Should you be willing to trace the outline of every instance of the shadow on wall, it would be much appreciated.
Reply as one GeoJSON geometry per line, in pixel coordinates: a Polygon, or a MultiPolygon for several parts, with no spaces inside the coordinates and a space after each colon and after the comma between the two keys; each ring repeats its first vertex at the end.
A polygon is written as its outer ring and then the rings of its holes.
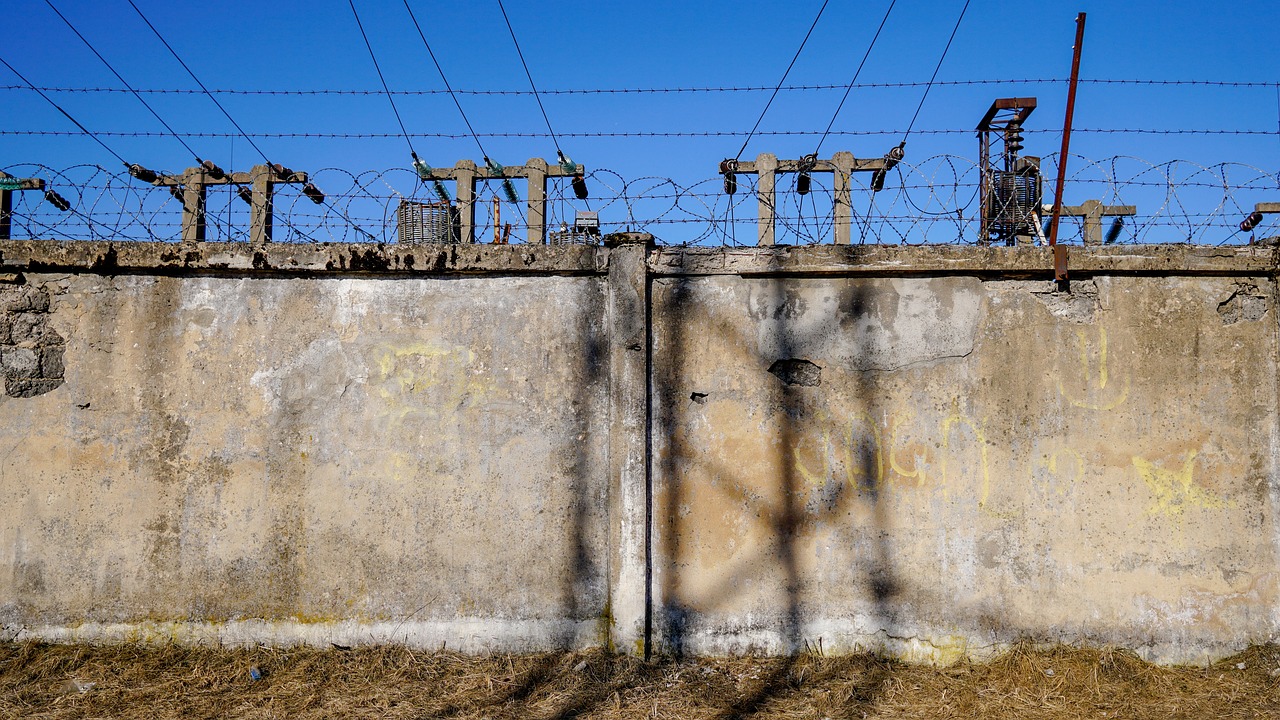
{"type": "MultiPolygon", "coordinates": [[[[820,638],[806,636],[806,623],[823,620],[813,614],[823,598],[805,596],[820,590],[799,554],[812,545],[804,536],[823,523],[841,536],[854,537],[872,555],[859,562],[862,586],[872,616],[860,624],[894,633],[895,605],[903,599],[889,542],[889,522],[876,439],[851,437],[850,467],[838,476],[832,472],[813,503],[814,489],[797,476],[797,450],[806,431],[829,419],[821,360],[803,357],[807,329],[798,327],[803,310],[788,296],[785,279],[738,280],[758,284],[764,312],[757,314],[756,337],[742,337],[737,325],[700,314],[715,306],[696,297],[698,280],[673,277],[662,312],[663,336],[655,345],[653,368],[655,430],[664,446],[655,477],[655,561],[659,574],[655,624],[664,650],[677,657],[704,650],[699,643],[719,630],[714,621],[704,622],[704,611],[729,604],[737,615],[757,616],[744,627],[733,627],[733,634],[752,639],[750,649],[779,649],[784,656],[756,691],[724,710],[720,717],[747,716],[788,687],[796,659],[805,651],[821,651],[820,638]],[[749,356],[744,363],[766,377],[727,379],[750,388],[767,388],[758,414],[742,418],[746,447],[714,446],[732,430],[723,427],[700,436],[712,444],[700,447],[690,441],[691,426],[701,423],[725,425],[724,414],[707,421],[704,412],[716,400],[690,376],[709,358],[692,356],[707,331],[716,333],[724,344],[749,356]],[[709,546],[696,523],[722,522],[722,537],[740,545],[724,555],[709,546]],[[726,516],[700,517],[689,507],[711,505],[726,516]],[[708,570],[708,557],[718,564],[711,568],[712,583],[697,574],[708,570]],[[848,510],[853,502],[864,504],[866,512],[854,514],[848,510]],[[775,607],[760,607],[762,597],[774,598],[775,607]]],[[[870,312],[874,284],[849,279],[836,285],[840,315],[856,319],[870,312]]],[[[875,417],[880,396],[877,372],[854,372],[855,387],[844,389],[869,417],[875,417]]],[[[863,688],[870,704],[883,679],[870,673],[863,688]]],[[[871,433],[875,430],[861,423],[853,432],[871,433]]],[[[850,348],[849,356],[858,357],[862,348],[850,348]]],[[[851,332],[852,342],[862,342],[862,335],[851,332]]]]}

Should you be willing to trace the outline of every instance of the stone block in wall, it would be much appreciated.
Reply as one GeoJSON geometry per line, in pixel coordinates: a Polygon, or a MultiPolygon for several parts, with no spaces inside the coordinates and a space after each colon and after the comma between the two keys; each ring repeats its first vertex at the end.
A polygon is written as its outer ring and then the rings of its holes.
{"type": "Polygon", "coordinates": [[[65,340],[50,323],[50,294],[42,287],[26,285],[0,285],[0,372],[5,384],[5,394],[11,397],[31,397],[51,391],[63,383],[65,340]]]}

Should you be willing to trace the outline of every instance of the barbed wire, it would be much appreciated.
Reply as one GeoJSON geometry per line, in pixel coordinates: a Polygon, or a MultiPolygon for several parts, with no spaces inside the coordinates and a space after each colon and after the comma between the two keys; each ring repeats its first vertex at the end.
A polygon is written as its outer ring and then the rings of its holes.
{"type": "MultiPolygon", "coordinates": [[[[1095,160],[1073,155],[1065,202],[1075,206],[1091,198],[1107,205],[1136,205],[1137,215],[1124,218],[1116,242],[1217,244],[1250,241],[1237,227],[1257,202],[1280,200],[1280,174],[1241,163],[1200,164],[1184,160],[1154,163],[1127,155],[1095,160]]],[[[740,175],[738,192],[726,196],[720,174],[687,184],[662,176],[628,178],[610,169],[597,169],[587,174],[590,198],[578,201],[567,178],[548,178],[545,227],[552,238],[582,240],[571,232],[577,214],[590,202],[604,231],[648,231],[669,245],[756,245],[760,201],[756,175],[740,175]]],[[[13,192],[12,236],[36,239],[147,240],[175,241],[181,237],[182,202],[166,188],[140,184],[126,173],[86,164],[60,170],[35,163],[3,168],[14,177],[39,177],[68,200],[69,211],[59,211],[36,192],[13,192]]],[[[939,154],[915,163],[901,161],[883,191],[872,193],[868,173],[854,173],[851,182],[851,233],[853,242],[905,244],[972,244],[980,241],[979,169],[973,159],[939,154]]],[[[326,191],[327,203],[320,207],[293,185],[277,185],[274,198],[275,242],[396,242],[399,231],[398,213],[402,202],[435,202],[433,189],[408,168],[358,172],[327,167],[309,174],[309,180],[326,191]]],[[[773,210],[778,244],[829,244],[834,236],[836,199],[829,175],[813,174],[809,194],[795,193],[793,175],[778,175],[773,210]]],[[[229,186],[207,185],[206,236],[211,242],[248,240],[251,210],[229,186]]],[[[478,180],[474,206],[476,239],[486,238],[495,224],[494,199],[503,219],[513,219],[512,242],[529,242],[530,231],[522,202],[513,209],[495,180],[478,180]]],[[[1063,217],[1062,242],[1083,242],[1084,228],[1081,218],[1063,217]]],[[[1269,214],[1254,232],[1259,237],[1280,234],[1277,217],[1269,214]]],[[[1049,177],[1057,157],[1042,158],[1042,172],[1049,177]]]]}
{"type": "MultiPolygon", "coordinates": [[[[247,133],[205,132],[183,132],[176,135],[185,138],[199,138],[356,139],[399,139],[407,136],[399,133],[263,132],[247,133]]],[[[1073,133],[1098,134],[1209,135],[1265,136],[1280,136],[1280,130],[1205,128],[1072,128],[1073,133]]],[[[724,131],[629,131],[607,132],[560,132],[556,137],[591,138],[670,138],[741,137],[749,135],[749,131],[728,130],[724,131]]],[[[83,136],[81,131],[45,130],[0,130],[0,136],[83,136]]],[[[829,134],[835,136],[898,136],[906,132],[901,129],[877,129],[873,130],[832,130],[829,134]]],[[[138,138],[157,137],[171,137],[170,133],[149,131],[94,131],[97,136],[138,138]]],[[[475,135],[486,138],[522,138],[545,139],[552,136],[544,132],[488,132],[475,135]]],[[[756,131],[756,136],[790,136],[809,137],[822,136],[822,130],[775,130],[771,131],[756,131]]],[[[912,133],[918,135],[973,135],[974,129],[913,129],[912,133]]],[[[407,134],[408,138],[463,139],[474,137],[469,133],[433,133],[416,132],[407,134]]],[[[1051,129],[1023,129],[1025,135],[1060,135],[1062,131],[1051,129]]]]}
{"type": "MultiPolygon", "coordinates": [[[[549,95],[751,93],[775,91],[775,86],[690,86],[682,87],[595,88],[569,88],[538,90],[540,94],[549,95]]],[[[1236,88],[1280,88],[1280,81],[1178,80],[1106,78],[1082,79],[1080,84],[1159,86],[1190,86],[1236,88]]],[[[224,89],[209,89],[211,94],[232,95],[299,96],[364,96],[385,94],[381,89],[224,89]]],[[[1067,84],[1067,78],[1019,78],[1015,79],[984,79],[937,81],[934,86],[968,86],[1046,84],[1067,84]]],[[[528,96],[534,93],[526,89],[455,89],[454,93],[462,95],[495,96],[528,96]]],[[[128,93],[124,88],[59,86],[37,88],[45,92],[74,93],[128,93]]],[[[780,92],[799,92],[843,90],[851,86],[845,84],[799,84],[780,86],[780,92]]],[[[854,89],[918,88],[927,85],[924,81],[859,83],[852,85],[854,89]]],[[[138,88],[137,93],[160,94],[204,94],[201,90],[181,88],[138,88]]],[[[392,95],[425,96],[448,94],[446,89],[389,90],[392,95]]],[[[26,85],[0,85],[0,90],[31,90],[26,85]]]]}

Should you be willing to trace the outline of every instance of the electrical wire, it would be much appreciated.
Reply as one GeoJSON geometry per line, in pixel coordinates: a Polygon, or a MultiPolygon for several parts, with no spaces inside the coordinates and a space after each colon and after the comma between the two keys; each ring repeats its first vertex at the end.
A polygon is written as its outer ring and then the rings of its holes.
{"type": "Polygon", "coordinates": [[[353,0],[349,0],[349,4],[358,27],[385,93],[410,150],[412,158],[416,161],[418,157],[410,139],[408,133],[380,67],[375,54],[361,21],[353,0]]]}
{"type": "Polygon", "coordinates": [[[198,164],[203,162],[198,155],[183,138],[178,135],[173,129],[145,99],[138,93],[88,40],[53,4],[50,0],[44,0],[50,8],[112,73],[165,128],[183,147],[194,158],[198,164]]]}
{"type": "Polygon", "coordinates": [[[165,39],[158,30],[138,7],[133,0],[127,0],[133,9],[195,82],[239,132],[262,157],[267,164],[272,165],[267,156],[241,127],[216,98],[205,86],[165,39]]]}
{"type": "MultiPolygon", "coordinates": [[[[96,142],[105,150],[127,167],[128,162],[111,148],[95,133],[89,130],[81,123],[38,88],[0,56],[0,62],[24,82],[64,116],[80,129],[82,133],[88,136],[96,142]]],[[[74,135],[78,133],[65,132],[59,134],[74,135]]],[[[26,134],[16,132],[12,134],[26,134]]]]}
{"type": "Polygon", "coordinates": [[[841,99],[828,125],[816,145],[813,155],[817,156],[823,143],[830,133],[835,122],[858,78],[877,41],[897,0],[891,0],[887,10],[854,74],[841,99]]]}
{"type": "Polygon", "coordinates": [[[487,155],[477,134],[471,124],[457,97],[447,79],[444,72],[423,32],[419,23],[407,0],[402,0],[428,54],[436,68],[447,91],[454,102],[482,156],[487,159],[487,155]]]}
{"type": "Polygon", "coordinates": [[[966,0],[959,17],[953,29],[931,78],[926,86],[923,94],[910,123],[906,131],[903,136],[903,145],[905,143],[912,130],[926,99],[930,89],[933,85],[970,3],[970,0],[966,0]]]}
{"type": "Polygon", "coordinates": [[[795,54],[783,74],[752,129],[747,135],[742,146],[735,156],[735,160],[740,159],[750,140],[760,125],[789,74],[799,57],[828,4],[829,0],[824,0],[808,31],[802,40],[795,54]]]}
{"type": "Polygon", "coordinates": [[[507,27],[518,55],[530,84],[531,90],[541,112],[558,155],[562,162],[564,161],[564,154],[561,149],[544,106],[533,79],[507,14],[502,0],[496,0],[507,27]]]}
{"type": "MultiPolygon", "coordinates": [[[[398,133],[275,132],[241,133],[219,132],[184,132],[178,134],[187,138],[268,138],[289,139],[312,138],[360,140],[397,139],[403,136],[398,133]]],[[[1145,128],[1073,128],[1072,133],[1105,134],[1189,135],[1218,136],[1280,136],[1280,130],[1243,129],[1145,128]]],[[[557,137],[588,138],[674,138],[741,137],[748,135],[748,131],[621,131],[617,132],[560,132],[557,137]]],[[[832,130],[829,135],[854,137],[903,135],[905,131],[901,129],[878,129],[874,130],[832,130]]],[[[0,136],[63,136],[80,134],[68,131],[0,129],[0,136]]],[[[485,138],[550,138],[546,132],[495,132],[477,134],[485,138]]],[[[95,134],[107,137],[167,137],[168,133],[144,131],[99,131],[95,134]]],[[[911,130],[913,135],[973,135],[973,128],[911,130]]],[[[755,131],[756,136],[820,136],[822,132],[815,130],[755,131]]],[[[413,138],[463,139],[474,136],[468,134],[415,132],[408,135],[413,138]]],[[[1023,134],[1060,135],[1061,129],[1024,129],[1023,134]]]]}

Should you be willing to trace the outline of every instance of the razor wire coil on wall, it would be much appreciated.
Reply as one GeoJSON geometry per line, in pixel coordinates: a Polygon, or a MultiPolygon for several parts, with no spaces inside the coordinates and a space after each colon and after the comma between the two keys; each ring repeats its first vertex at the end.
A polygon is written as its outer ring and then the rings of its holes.
{"type": "MultiPolygon", "coordinates": [[[[1064,203],[1073,206],[1092,199],[1107,205],[1136,205],[1137,215],[1123,219],[1116,243],[1246,243],[1251,238],[1238,227],[1257,202],[1280,201],[1280,174],[1237,162],[1203,165],[1180,159],[1156,164],[1127,155],[1097,160],[1071,156],[1064,203]]],[[[547,178],[546,220],[548,234],[572,229],[577,211],[598,211],[601,232],[647,231],[666,244],[748,246],[757,244],[758,205],[755,175],[739,175],[737,193],[726,195],[720,174],[689,184],[658,176],[626,178],[610,169],[593,169],[586,175],[591,197],[584,201],[575,198],[568,178],[547,178]]],[[[184,204],[166,188],[143,184],[127,175],[91,163],[58,169],[35,163],[4,167],[9,176],[38,178],[69,202],[69,210],[59,211],[38,191],[14,191],[11,235],[14,239],[176,241],[181,237],[184,204]]],[[[977,244],[980,227],[979,169],[973,160],[953,155],[938,155],[913,163],[904,160],[891,173],[883,191],[871,193],[868,173],[853,173],[851,180],[851,238],[854,243],[897,244],[977,244]]],[[[335,167],[310,172],[310,180],[324,191],[328,202],[317,206],[294,185],[276,185],[274,197],[274,242],[396,242],[401,201],[438,202],[434,189],[407,168],[352,173],[335,167]]],[[[774,209],[778,244],[816,244],[833,242],[835,194],[829,176],[814,175],[810,193],[797,194],[793,175],[778,174],[774,209]]],[[[238,197],[236,185],[207,186],[206,238],[211,241],[248,241],[251,208],[238,197]]],[[[495,197],[500,199],[501,224],[512,223],[511,242],[528,242],[524,184],[515,182],[522,201],[514,206],[505,200],[500,180],[478,179],[476,185],[476,242],[491,241],[495,197]]],[[[1082,218],[1063,217],[1059,242],[1083,242],[1082,218]]],[[[1271,214],[1251,234],[1259,239],[1280,234],[1280,221],[1271,214]]],[[[1044,157],[1044,174],[1051,178],[1057,157],[1044,157]]],[[[1046,180],[1046,203],[1052,196],[1052,184],[1046,180]]]]}

